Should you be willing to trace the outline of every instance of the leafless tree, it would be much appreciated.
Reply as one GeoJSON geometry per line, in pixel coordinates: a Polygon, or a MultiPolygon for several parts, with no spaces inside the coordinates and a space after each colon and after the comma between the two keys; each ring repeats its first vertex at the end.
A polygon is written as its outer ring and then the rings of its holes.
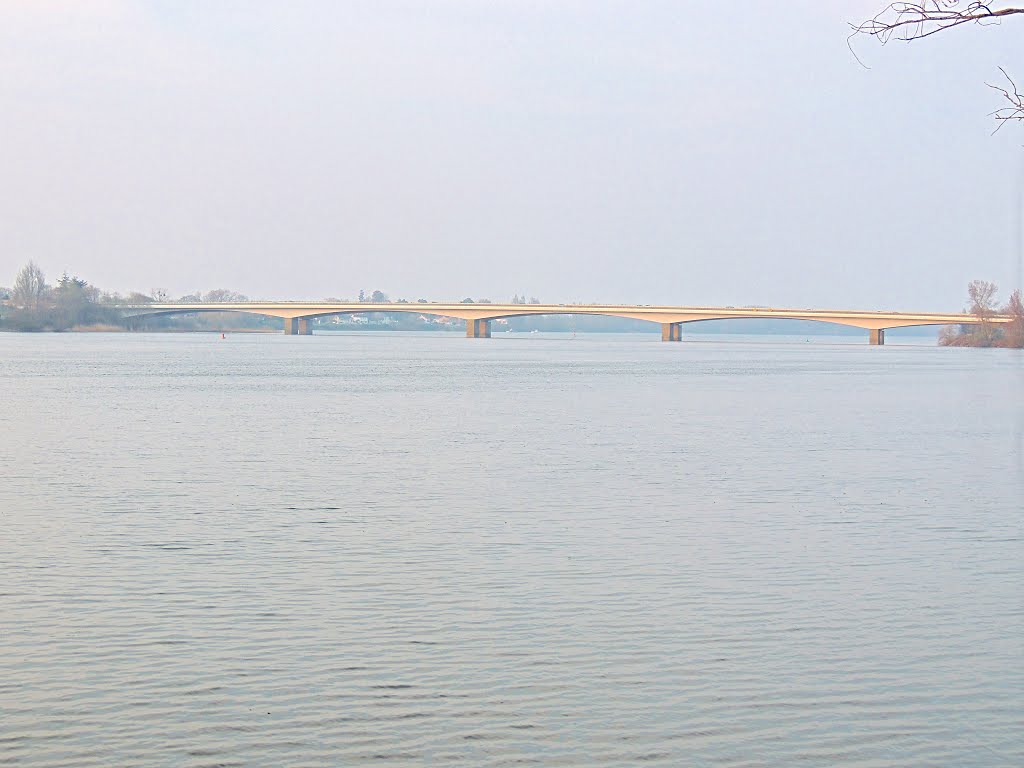
{"type": "Polygon", "coordinates": [[[980,280],[975,280],[968,284],[969,312],[983,320],[996,314],[996,303],[995,298],[998,291],[997,285],[991,282],[980,280]]]}
{"type": "Polygon", "coordinates": [[[1007,304],[1002,311],[1011,317],[1013,321],[1005,328],[1006,345],[1013,348],[1024,348],[1024,299],[1022,299],[1022,291],[1018,287],[1011,295],[1007,304]]]}
{"type": "MultiPolygon", "coordinates": [[[[980,322],[976,324],[945,327],[940,334],[940,344],[946,346],[960,346],[983,347],[1000,346],[1001,334],[999,328],[989,320],[1000,311],[996,302],[997,285],[989,281],[975,280],[968,285],[968,305],[966,312],[975,316],[980,322]]],[[[1019,300],[1019,293],[1014,294],[1019,300]]]]}
{"type": "Polygon", "coordinates": [[[996,328],[988,321],[997,311],[996,297],[998,290],[997,285],[991,282],[980,280],[973,280],[968,286],[969,307],[968,311],[980,320],[980,324],[974,328],[972,335],[976,346],[993,346],[997,333],[996,328]]]}
{"type": "Polygon", "coordinates": [[[34,309],[38,307],[47,293],[48,288],[43,271],[33,261],[29,261],[18,273],[12,292],[12,298],[15,304],[22,307],[34,309]]]}
{"type": "Polygon", "coordinates": [[[246,296],[240,293],[227,289],[214,289],[205,293],[202,297],[201,302],[214,303],[243,302],[248,300],[246,296]]]}
{"type": "MultiPolygon", "coordinates": [[[[926,0],[922,2],[891,2],[872,18],[858,24],[852,24],[851,38],[860,35],[873,37],[883,44],[893,39],[906,42],[926,38],[943,31],[967,24],[973,24],[985,26],[998,24],[1005,19],[1024,14],[1024,6],[1003,6],[999,3],[976,0],[926,0]]],[[[1024,121],[1024,97],[1006,71],[1000,68],[1007,85],[986,84],[1001,93],[1006,103],[991,114],[997,122],[996,131],[1008,122],[1015,120],[1024,121]]]]}
{"type": "Polygon", "coordinates": [[[983,319],[992,316],[995,312],[995,294],[999,292],[999,287],[992,283],[982,280],[974,280],[967,286],[967,296],[970,303],[967,311],[983,319]]]}

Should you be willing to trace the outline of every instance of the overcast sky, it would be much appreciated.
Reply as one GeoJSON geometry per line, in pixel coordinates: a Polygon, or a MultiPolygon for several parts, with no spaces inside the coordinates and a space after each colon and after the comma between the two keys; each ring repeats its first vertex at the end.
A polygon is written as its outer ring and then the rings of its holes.
{"type": "Polygon", "coordinates": [[[348,297],[378,288],[397,298],[507,297],[521,292],[547,300],[958,310],[970,278],[992,279],[1008,290],[1019,281],[1017,232],[1024,165],[1024,125],[990,136],[998,95],[986,88],[1002,64],[1024,80],[1024,20],[990,28],[963,28],[912,44],[855,43],[866,70],[848,50],[846,22],[872,15],[884,0],[736,0],[726,3],[645,0],[219,1],[3,0],[0,4],[0,284],[10,285],[23,262],[34,258],[52,278],[65,269],[111,291],[165,289],[173,295],[225,286],[260,298],[348,297]]]}

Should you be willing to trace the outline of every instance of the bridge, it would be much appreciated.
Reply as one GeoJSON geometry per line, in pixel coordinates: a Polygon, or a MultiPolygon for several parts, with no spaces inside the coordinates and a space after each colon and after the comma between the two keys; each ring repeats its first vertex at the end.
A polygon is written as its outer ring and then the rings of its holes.
{"type": "MultiPolygon", "coordinates": [[[[860,328],[868,331],[870,345],[883,345],[887,329],[916,326],[977,324],[984,322],[976,315],[953,313],[918,313],[883,311],[802,309],[784,309],[765,307],[712,307],[578,304],[514,304],[421,302],[413,303],[321,302],[244,302],[201,303],[159,302],[121,306],[128,317],[147,317],[205,312],[250,313],[282,319],[285,335],[311,335],[311,320],[325,316],[366,313],[408,313],[456,318],[466,321],[466,336],[472,338],[490,338],[493,319],[559,314],[566,315],[598,315],[642,320],[660,324],[663,341],[681,342],[683,323],[742,318],[772,318],[816,321],[860,328]]],[[[995,324],[1011,323],[1013,317],[995,314],[984,321],[995,324]]]]}

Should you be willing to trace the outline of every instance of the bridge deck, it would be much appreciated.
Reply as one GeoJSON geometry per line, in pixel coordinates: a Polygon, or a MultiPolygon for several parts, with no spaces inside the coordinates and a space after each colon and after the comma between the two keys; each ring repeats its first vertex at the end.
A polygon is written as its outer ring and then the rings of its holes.
{"type": "MultiPolygon", "coordinates": [[[[165,302],[123,306],[124,310],[133,315],[168,314],[221,311],[254,313],[288,319],[310,318],[327,315],[375,312],[396,312],[441,315],[472,321],[522,316],[560,314],[613,316],[669,324],[718,319],[745,318],[769,318],[815,320],[874,330],[922,325],[974,324],[981,322],[977,316],[959,313],[946,313],[758,307],[723,307],[587,304],[539,304],[425,303],[311,302],[254,302],[188,303],[165,302]]],[[[1009,323],[1013,318],[999,315],[987,319],[993,323],[1009,323]]]]}

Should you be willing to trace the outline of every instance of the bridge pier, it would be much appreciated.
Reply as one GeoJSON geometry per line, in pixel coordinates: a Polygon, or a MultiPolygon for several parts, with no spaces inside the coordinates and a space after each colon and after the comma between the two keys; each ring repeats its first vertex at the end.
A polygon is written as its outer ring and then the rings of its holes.
{"type": "Polygon", "coordinates": [[[682,341],[682,325],[681,321],[676,323],[661,323],[662,337],[662,341],[666,341],[677,342],[682,341]]]}
{"type": "Polygon", "coordinates": [[[885,335],[885,329],[870,329],[870,337],[869,341],[870,345],[884,345],[885,335]]]}
{"type": "Polygon", "coordinates": [[[283,331],[285,335],[297,335],[298,331],[298,322],[297,318],[284,318],[284,329],[283,331]]]}
{"type": "Polygon", "coordinates": [[[298,335],[312,335],[312,328],[310,318],[298,318],[297,331],[298,335]]]}
{"type": "Polygon", "coordinates": [[[467,330],[466,334],[468,338],[491,338],[491,325],[489,319],[467,319],[467,330]]]}

